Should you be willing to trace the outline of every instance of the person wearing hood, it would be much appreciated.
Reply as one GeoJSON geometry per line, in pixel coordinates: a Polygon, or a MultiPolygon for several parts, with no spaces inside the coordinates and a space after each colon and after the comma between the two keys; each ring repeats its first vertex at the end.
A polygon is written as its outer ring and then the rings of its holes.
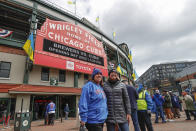
{"type": "Polygon", "coordinates": [[[129,131],[129,125],[128,127],[131,117],[131,109],[129,97],[127,92],[126,85],[123,83],[119,81],[117,70],[113,69],[109,71],[109,77],[108,81],[104,83],[104,90],[107,98],[108,112],[108,116],[106,122],[107,127],[107,131],[115,131],[116,127],[117,128],[122,131],[129,131]]]}
{"type": "Polygon", "coordinates": [[[181,114],[180,113],[180,103],[179,98],[173,93],[169,93],[171,94],[171,98],[173,110],[174,118],[180,118],[181,114]]]}
{"type": "Polygon", "coordinates": [[[191,120],[190,113],[193,117],[194,115],[194,120],[196,120],[196,115],[194,111],[195,111],[195,107],[194,106],[192,97],[190,95],[189,96],[187,92],[182,92],[183,98],[182,104],[187,118],[186,120],[191,120]]]}
{"type": "Polygon", "coordinates": [[[171,121],[172,121],[173,117],[174,118],[171,108],[172,108],[172,104],[170,95],[169,95],[168,91],[165,90],[163,91],[164,95],[164,101],[166,102],[163,103],[163,107],[165,111],[165,113],[167,117],[168,120],[171,121]]]}
{"type": "Polygon", "coordinates": [[[152,107],[153,109],[153,104],[152,99],[149,93],[143,88],[142,84],[139,84],[137,87],[137,92],[138,90],[139,97],[137,101],[138,115],[138,119],[141,131],[146,131],[146,128],[147,126],[147,130],[149,131],[153,131],[152,123],[151,120],[150,116],[151,112],[152,107]],[[145,124],[146,126],[145,128],[145,124]]]}
{"type": "Polygon", "coordinates": [[[103,131],[103,125],[106,119],[108,114],[107,105],[107,101],[102,85],[103,85],[102,76],[102,72],[98,69],[94,68],[93,72],[92,73],[92,80],[89,81],[83,86],[81,95],[79,103],[79,111],[81,122],[80,121],[81,125],[82,126],[86,125],[86,127],[88,130],[89,131],[103,131]]]}
{"type": "Polygon", "coordinates": [[[162,94],[161,96],[159,90],[156,90],[154,95],[153,98],[154,103],[155,101],[156,107],[156,113],[155,111],[156,116],[155,123],[158,123],[158,120],[159,112],[162,119],[162,123],[166,123],[163,111],[163,106],[164,100],[162,96],[162,94]]]}

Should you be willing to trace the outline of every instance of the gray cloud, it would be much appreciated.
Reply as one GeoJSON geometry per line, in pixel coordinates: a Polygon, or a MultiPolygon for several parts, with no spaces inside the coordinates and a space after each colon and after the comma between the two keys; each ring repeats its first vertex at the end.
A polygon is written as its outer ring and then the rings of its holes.
{"type": "Polygon", "coordinates": [[[133,2],[130,1],[128,2],[125,1],[121,3],[116,3],[113,8],[108,11],[102,16],[104,20],[102,24],[104,30],[107,34],[111,36],[112,28],[114,28],[116,32],[116,39],[118,43],[125,42],[134,50],[134,65],[137,69],[141,76],[141,73],[152,65],[157,64],[163,62],[180,61],[189,60],[196,60],[196,43],[196,0],[188,0],[184,6],[185,6],[182,12],[172,18],[163,21],[157,18],[161,17],[156,17],[149,9],[145,8],[142,9],[133,2]]]}
{"type": "MultiPolygon", "coordinates": [[[[96,12],[97,8],[101,8],[105,5],[91,5],[91,0],[79,0],[78,3],[77,12],[83,14],[83,16],[88,18],[91,20],[95,20],[96,15],[102,14],[100,18],[101,29],[112,38],[113,28],[116,33],[115,41],[118,43],[126,42],[132,50],[133,54],[133,62],[134,66],[139,74],[140,75],[152,65],[157,64],[164,62],[178,61],[191,60],[196,60],[196,44],[195,46],[196,40],[196,0],[186,0],[181,11],[171,17],[173,12],[166,17],[159,12],[159,10],[154,10],[157,12],[152,12],[152,9],[148,6],[144,5],[148,2],[144,1],[138,5],[139,0],[128,0],[118,1],[112,4],[114,7],[109,7],[105,10],[96,12]]],[[[66,4],[65,0],[59,0],[58,2],[54,0],[49,0],[61,5],[66,4]]],[[[175,6],[179,3],[175,3],[173,9],[177,10],[175,6]]],[[[168,8],[164,6],[164,10],[168,10],[168,8]]],[[[72,9],[69,5],[70,9],[72,9]]]]}

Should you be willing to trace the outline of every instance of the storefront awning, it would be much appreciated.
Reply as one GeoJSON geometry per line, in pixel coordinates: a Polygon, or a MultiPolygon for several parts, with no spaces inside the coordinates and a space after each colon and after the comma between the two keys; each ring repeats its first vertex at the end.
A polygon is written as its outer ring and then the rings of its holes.
{"type": "Polygon", "coordinates": [[[9,89],[15,88],[21,85],[19,84],[0,84],[0,93],[8,93],[9,89]]]}
{"type": "Polygon", "coordinates": [[[55,95],[60,94],[64,95],[62,94],[73,95],[80,95],[81,93],[81,88],[64,87],[50,86],[31,85],[20,84],[18,85],[1,84],[0,86],[0,90],[4,91],[4,93],[15,94],[48,94],[55,95]]]}

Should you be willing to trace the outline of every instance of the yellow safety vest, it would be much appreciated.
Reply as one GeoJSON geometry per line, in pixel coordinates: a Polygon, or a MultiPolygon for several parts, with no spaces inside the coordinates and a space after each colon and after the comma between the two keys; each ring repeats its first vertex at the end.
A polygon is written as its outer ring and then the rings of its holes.
{"type": "Polygon", "coordinates": [[[147,110],[147,103],[145,99],[145,96],[146,90],[143,91],[139,93],[139,99],[138,97],[137,104],[138,110],[147,110]]]}

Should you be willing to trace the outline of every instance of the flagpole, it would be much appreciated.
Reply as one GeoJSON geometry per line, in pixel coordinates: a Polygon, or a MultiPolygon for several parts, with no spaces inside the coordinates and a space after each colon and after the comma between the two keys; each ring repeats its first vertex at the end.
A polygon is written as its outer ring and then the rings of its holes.
{"type": "Polygon", "coordinates": [[[100,22],[98,20],[98,24],[100,30],[100,22]]]}
{"type": "MultiPolygon", "coordinates": [[[[117,53],[116,51],[117,56],[117,60],[118,66],[116,67],[118,67],[120,63],[119,58],[118,45],[117,48],[117,53]]],[[[121,73],[120,75],[120,81],[121,79],[121,73]]]]}
{"type": "Polygon", "coordinates": [[[114,41],[114,29],[112,29],[112,35],[114,41]]]}
{"type": "Polygon", "coordinates": [[[76,0],[75,1],[75,16],[76,14],[76,0]]]}

